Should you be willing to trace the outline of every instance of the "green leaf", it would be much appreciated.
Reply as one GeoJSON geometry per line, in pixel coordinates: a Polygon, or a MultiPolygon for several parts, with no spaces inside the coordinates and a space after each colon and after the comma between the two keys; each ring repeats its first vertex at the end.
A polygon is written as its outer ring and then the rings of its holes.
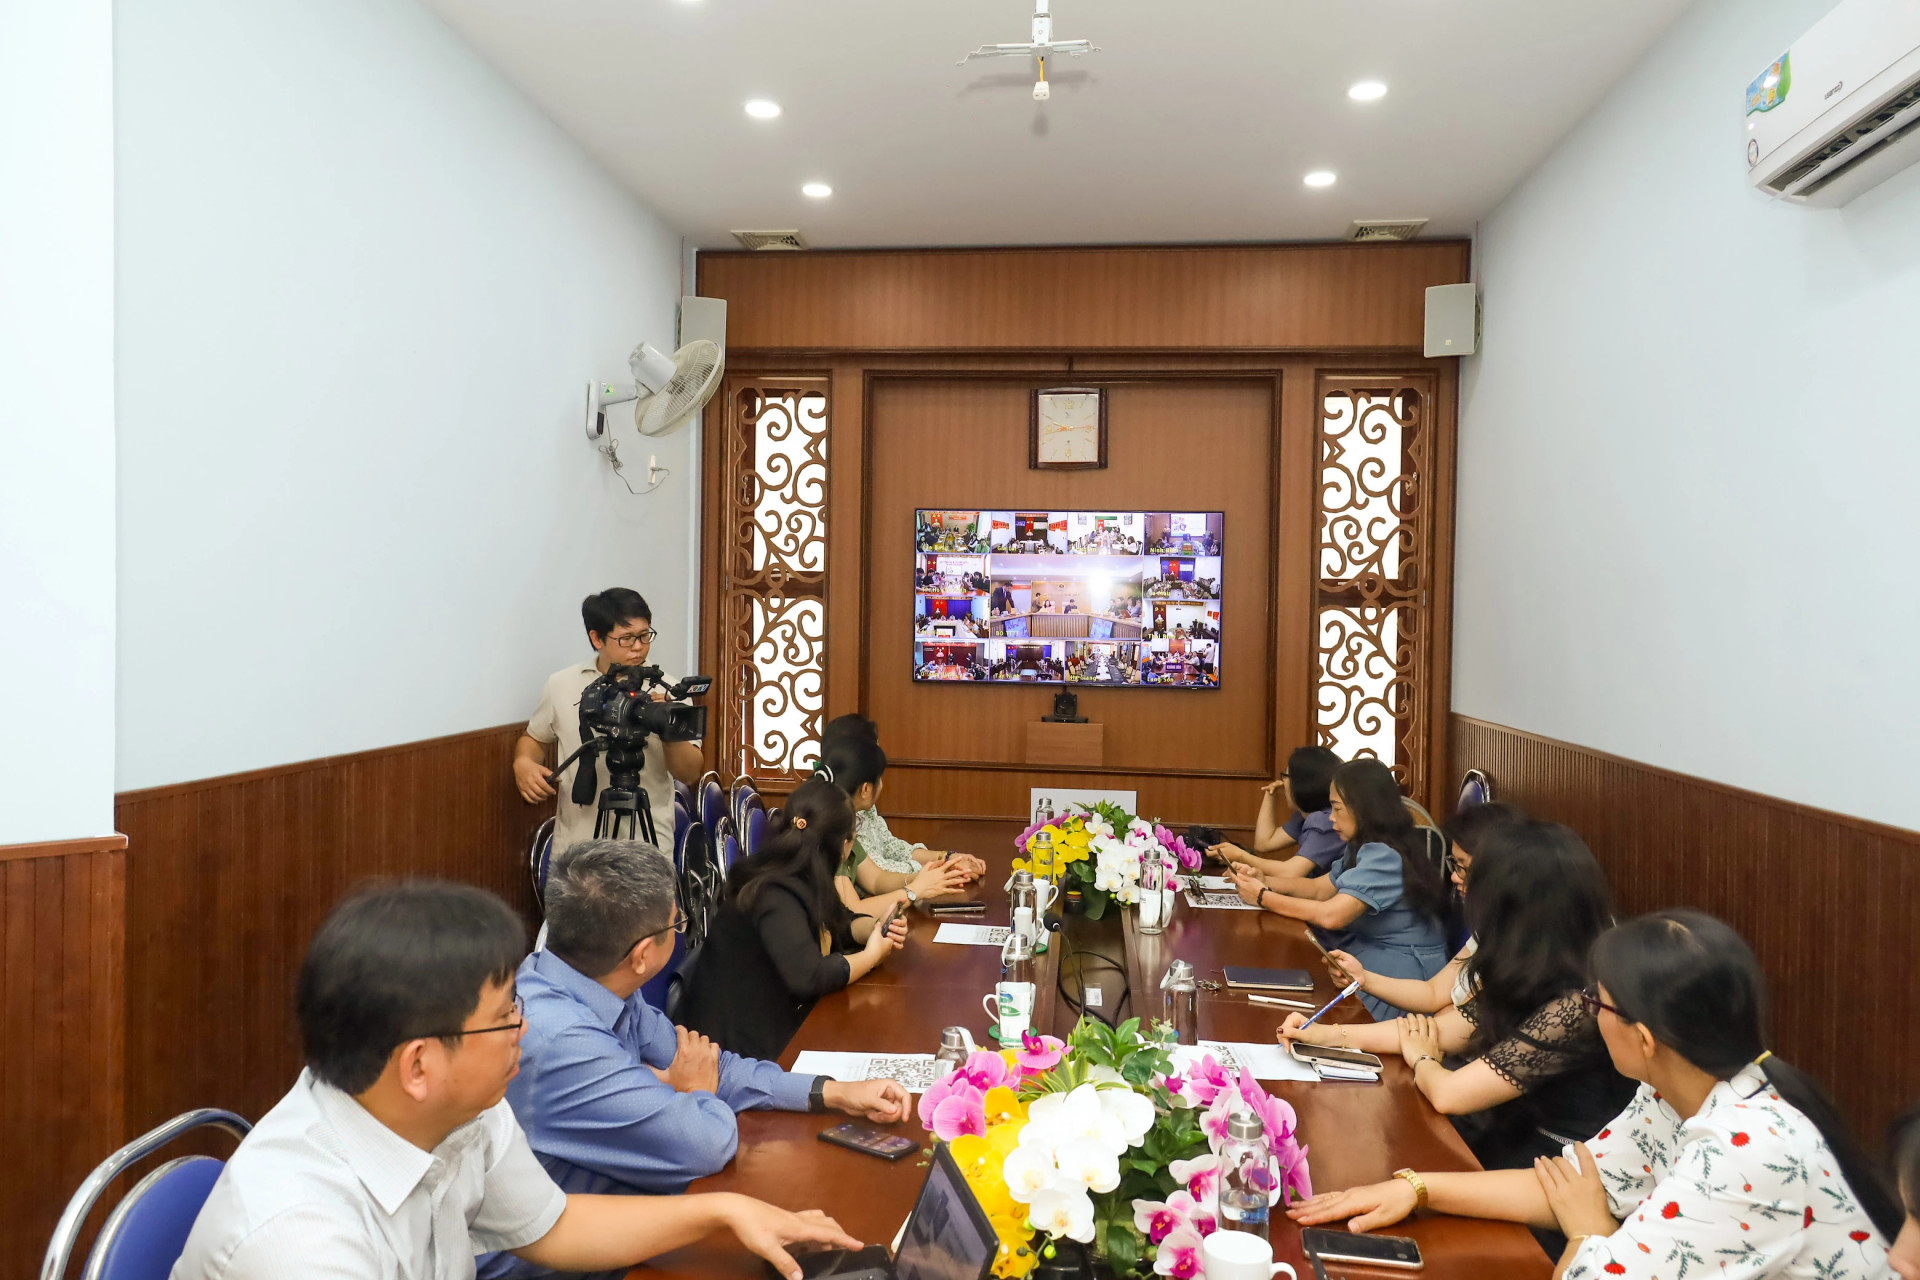
{"type": "Polygon", "coordinates": [[[1155,1071],[1152,1061],[1144,1055],[1134,1055],[1121,1068],[1122,1077],[1131,1085],[1146,1086],[1155,1071]]]}
{"type": "Polygon", "coordinates": [[[1085,917],[1090,920],[1100,920],[1104,915],[1110,898],[1104,893],[1093,892],[1086,895],[1084,910],[1085,917]]]}
{"type": "Polygon", "coordinates": [[[1160,1170],[1159,1162],[1150,1158],[1141,1158],[1135,1157],[1129,1159],[1128,1163],[1132,1168],[1149,1175],[1156,1175],[1160,1170]]]}
{"type": "Polygon", "coordinates": [[[1130,1222],[1116,1219],[1108,1224],[1106,1230],[1107,1254],[1116,1271],[1130,1271],[1138,1261],[1140,1254],[1140,1240],[1130,1222]]]}

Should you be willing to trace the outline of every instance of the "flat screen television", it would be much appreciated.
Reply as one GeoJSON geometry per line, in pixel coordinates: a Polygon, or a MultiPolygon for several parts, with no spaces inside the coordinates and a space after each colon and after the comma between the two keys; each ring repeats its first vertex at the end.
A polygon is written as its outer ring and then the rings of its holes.
{"type": "Polygon", "coordinates": [[[980,510],[923,509],[915,512],[913,666],[915,681],[1202,689],[1219,688],[1224,514],[1218,512],[980,510]]]}

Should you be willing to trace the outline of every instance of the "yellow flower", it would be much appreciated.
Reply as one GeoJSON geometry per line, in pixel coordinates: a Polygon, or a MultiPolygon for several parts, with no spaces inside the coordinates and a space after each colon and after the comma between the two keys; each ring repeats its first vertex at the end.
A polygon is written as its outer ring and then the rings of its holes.
{"type": "Polygon", "coordinates": [[[1017,871],[1029,869],[1029,865],[1026,859],[1017,858],[1012,861],[1012,869],[1017,871]]]}
{"type": "Polygon", "coordinates": [[[1024,1121],[1027,1117],[1026,1107],[1018,1099],[1014,1091],[1004,1086],[999,1086],[988,1091],[985,1098],[985,1119],[989,1127],[1016,1121],[1024,1121]]]}
{"type": "Polygon", "coordinates": [[[990,1219],[1000,1243],[992,1273],[1003,1280],[1020,1280],[1031,1272],[1037,1265],[1039,1258],[1032,1241],[1033,1231],[1026,1223],[1024,1206],[1020,1206],[1013,1215],[990,1214],[990,1219]]]}
{"type": "Polygon", "coordinates": [[[1026,1125],[1024,1114],[1019,1120],[994,1125],[989,1128],[986,1139],[989,1145],[999,1152],[1003,1158],[1017,1148],[1021,1131],[1026,1125]]]}

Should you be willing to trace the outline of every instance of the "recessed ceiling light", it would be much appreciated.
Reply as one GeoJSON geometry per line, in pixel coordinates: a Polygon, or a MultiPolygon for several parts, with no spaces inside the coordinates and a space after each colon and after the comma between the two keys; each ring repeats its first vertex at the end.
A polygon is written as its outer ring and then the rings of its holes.
{"type": "Polygon", "coordinates": [[[762,99],[748,100],[745,106],[746,113],[757,119],[771,119],[782,115],[782,109],[778,104],[770,100],[762,99]]]}
{"type": "Polygon", "coordinates": [[[801,188],[803,195],[813,198],[820,199],[832,196],[832,188],[828,184],[820,182],[808,182],[801,188]]]}
{"type": "Polygon", "coordinates": [[[1367,102],[1378,100],[1387,94],[1387,85],[1377,81],[1363,81],[1352,85],[1348,91],[1348,95],[1352,100],[1367,102]]]}
{"type": "Polygon", "coordinates": [[[1310,187],[1321,188],[1333,185],[1336,180],[1336,173],[1326,170],[1317,170],[1306,174],[1304,178],[1305,184],[1310,187]]]}

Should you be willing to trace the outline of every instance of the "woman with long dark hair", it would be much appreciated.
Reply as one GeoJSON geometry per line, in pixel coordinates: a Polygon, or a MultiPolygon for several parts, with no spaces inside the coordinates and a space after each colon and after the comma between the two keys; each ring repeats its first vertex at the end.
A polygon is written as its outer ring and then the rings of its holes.
{"type": "Polygon", "coordinates": [[[1279,1030],[1279,1038],[1402,1056],[1413,1071],[1415,1084],[1439,1112],[1453,1117],[1484,1167],[1528,1168],[1536,1157],[1591,1138],[1626,1104],[1634,1089],[1614,1068],[1583,995],[1589,948],[1613,922],[1608,885],[1592,853],[1574,832],[1560,824],[1526,821],[1501,824],[1488,831],[1471,863],[1466,915],[1480,944],[1464,963],[1465,1001],[1446,1005],[1435,1018],[1415,1012],[1389,1022],[1349,1025],[1316,1024],[1300,1031],[1305,1015],[1291,1015],[1279,1030]]]}
{"type": "MultiPolygon", "coordinates": [[[[1395,978],[1369,971],[1356,957],[1335,948],[1327,957],[1329,971],[1338,986],[1359,980],[1362,991],[1406,1011],[1417,1013],[1436,1013],[1466,1004],[1473,996],[1473,987],[1466,974],[1466,963],[1478,949],[1478,940],[1470,934],[1446,967],[1426,982],[1395,978]]],[[[1452,892],[1448,917],[1461,916],[1468,883],[1477,855],[1496,830],[1508,825],[1528,822],[1527,815],[1514,806],[1492,802],[1473,805],[1450,816],[1441,824],[1450,848],[1452,892]]]]}
{"type": "Polygon", "coordinates": [[[1332,828],[1330,790],[1334,773],[1343,765],[1338,755],[1325,746],[1309,745],[1290,752],[1286,776],[1262,787],[1263,801],[1257,817],[1252,851],[1227,841],[1209,848],[1207,853],[1253,872],[1260,881],[1279,888],[1284,879],[1321,877],[1342,854],[1345,843],[1332,828]]]}
{"type": "Polygon", "coordinates": [[[758,850],[732,868],[726,896],[690,975],[680,1022],[739,1056],[777,1059],[818,998],[864,977],[904,944],[908,927],[903,919],[882,933],[875,918],[850,913],[835,891],[835,871],[853,843],[853,810],[845,794],[831,783],[813,778],[799,785],[770,820],[768,837],[758,850]]]}
{"type": "Polygon", "coordinates": [[[1641,1084],[1631,1103],[1594,1138],[1526,1170],[1426,1174],[1404,1169],[1386,1182],[1315,1196],[1288,1213],[1308,1225],[1345,1219],[1353,1231],[1388,1226],[1419,1208],[1560,1229],[1569,1238],[1555,1275],[1562,1280],[1648,1280],[1698,1274],[1736,1280],[1818,1276],[1826,1280],[1877,1280],[1888,1275],[1888,1241],[1902,1230],[1902,1211],[1863,1155],[1821,1087],[1766,1049],[1764,979],[1754,954],[1729,926],[1700,912],[1667,910],[1638,918],[1604,932],[1590,952],[1592,987],[1585,995],[1616,1068],[1641,1084]]]}
{"type": "MultiPolygon", "coordinates": [[[[1330,814],[1334,829],[1346,843],[1345,852],[1325,877],[1290,881],[1282,891],[1262,883],[1255,892],[1242,888],[1242,896],[1263,909],[1304,922],[1322,932],[1324,945],[1347,951],[1369,969],[1388,976],[1423,981],[1433,978],[1449,961],[1442,924],[1448,903],[1447,888],[1425,847],[1390,769],[1377,760],[1363,759],[1344,764],[1335,772],[1330,791],[1330,814]]],[[[1362,992],[1360,997],[1377,1019],[1391,1019],[1402,1011],[1385,1001],[1362,992]]]]}
{"type": "Polygon", "coordinates": [[[972,855],[931,850],[923,844],[912,844],[892,834],[877,808],[884,786],[887,758],[878,741],[877,726],[864,716],[852,714],[835,718],[825,728],[815,772],[847,793],[855,813],[853,850],[838,868],[840,898],[857,914],[881,916],[903,898],[910,906],[925,898],[953,894],[985,874],[985,862],[972,855]]]}

